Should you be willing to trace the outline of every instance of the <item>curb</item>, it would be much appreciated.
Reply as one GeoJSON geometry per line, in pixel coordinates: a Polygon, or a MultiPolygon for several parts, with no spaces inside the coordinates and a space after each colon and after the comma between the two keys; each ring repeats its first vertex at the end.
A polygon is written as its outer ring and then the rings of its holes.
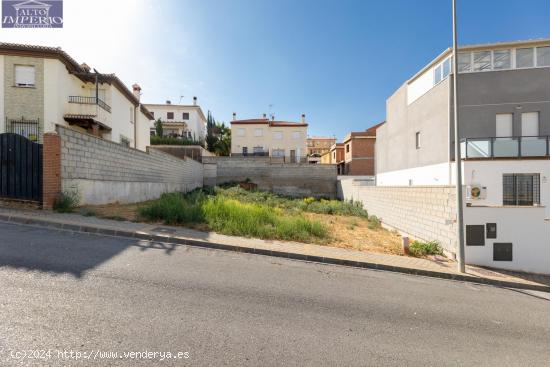
{"type": "Polygon", "coordinates": [[[520,283],[465,275],[411,268],[375,263],[316,256],[287,252],[285,252],[231,245],[164,235],[153,234],[139,231],[119,230],[90,225],[82,225],[39,218],[31,218],[21,215],[0,214],[0,221],[10,223],[39,226],[46,228],[83,233],[158,241],[211,249],[223,250],[235,252],[256,254],[261,255],[313,262],[374,270],[388,271],[406,274],[423,276],[458,281],[497,286],[505,288],[512,288],[546,292],[550,293],[550,286],[520,283]]]}

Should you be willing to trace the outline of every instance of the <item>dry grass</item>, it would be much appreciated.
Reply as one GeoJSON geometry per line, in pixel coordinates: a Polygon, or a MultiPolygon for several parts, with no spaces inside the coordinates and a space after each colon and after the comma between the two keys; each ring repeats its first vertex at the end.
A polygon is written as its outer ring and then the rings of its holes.
{"type": "MultiPolygon", "coordinates": [[[[319,239],[314,241],[316,244],[378,253],[398,254],[402,255],[401,244],[401,240],[399,235],[382,228],[370,229],[368,220],[360,217],[311,213],[304,213],[305,217],[312,220],[316,220],[326,225],[329,230],[330,238],[326,239],[319,239]]],[[[113,204],[81,207],[79,211],[82,213],[89,213],[101,218],[137,221],[137,214],[139,208],[148,204],[149,202],[132,204],[113,204]]],[[[191,224],[186,226],[190,228],[203,231],[208,230],[207,224],[191,224]]]]}

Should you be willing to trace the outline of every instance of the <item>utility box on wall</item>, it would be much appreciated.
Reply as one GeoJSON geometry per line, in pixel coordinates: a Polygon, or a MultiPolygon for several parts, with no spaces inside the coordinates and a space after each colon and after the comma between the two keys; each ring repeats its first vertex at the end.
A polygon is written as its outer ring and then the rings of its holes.
{"type": "Polygon", "coordinates": [[[485,199],[487,194],[487,188],[484,186],[477,184],[467,185],[466,196],[467,200],[474,200],[485,199]]]}

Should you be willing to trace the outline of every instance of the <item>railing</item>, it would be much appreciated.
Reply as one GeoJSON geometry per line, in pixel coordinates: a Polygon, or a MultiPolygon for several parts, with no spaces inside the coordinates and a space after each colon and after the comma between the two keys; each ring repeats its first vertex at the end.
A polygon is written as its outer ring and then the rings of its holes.
{"type": "Polygon", "coordinates": [[[111,112],[111,107],[102,100],[101,99],[96,97],[80,96],[69,96],[69,103],[88,104],[90,104],[97,105],[103,109],[108,112],[111,112]]]}
{"type": "Polygon", "coordinates": [[[468,138],[461,140],[462,150],[462,158],[470,159],[477,158],[497,158],[546,157],[550,157],[550,136],[515,136],[513,137],[468,138]]]}
{"type": "Polygon", "coordinates": [[[40,128],[39,119],[34,120],[30,120],[22,118],[18,120],[6,118],[6,132],[21,135],[32,141],[37,142],[41,140],[42,132],[40,128]]]}

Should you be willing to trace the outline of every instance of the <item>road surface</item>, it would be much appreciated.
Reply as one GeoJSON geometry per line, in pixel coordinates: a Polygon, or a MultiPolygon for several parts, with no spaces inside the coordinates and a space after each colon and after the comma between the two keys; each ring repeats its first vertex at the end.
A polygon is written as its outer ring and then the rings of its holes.
{"type": "Polygon", "coordinates": [[[159,244],[145,241],[71,233],[0,222],[0,366],[366,366],[541,366],[550,364],[550,296],[543,293],[527,292],[399,274],[310,263],[255,255],[159,244]]]}

